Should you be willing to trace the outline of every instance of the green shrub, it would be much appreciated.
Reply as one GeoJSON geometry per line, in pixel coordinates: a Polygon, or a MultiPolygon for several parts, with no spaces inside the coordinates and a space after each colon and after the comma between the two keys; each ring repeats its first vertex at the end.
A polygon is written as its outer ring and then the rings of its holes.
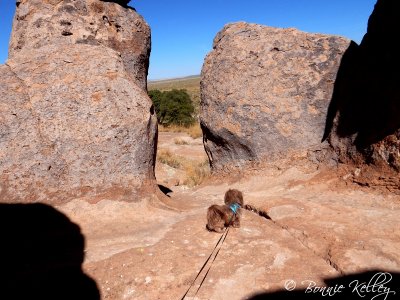
{"type": "Polygon", "coordinates": [[[174,89],[169,91],[150,90],[148,93],[153,102],[156,112],[159,124],[166,126],[172,125],[187,126],[192,125],[195,121],[194,115],[195,109],[189,95],[186,90],[182,89],[178,90],[174,89]]]}

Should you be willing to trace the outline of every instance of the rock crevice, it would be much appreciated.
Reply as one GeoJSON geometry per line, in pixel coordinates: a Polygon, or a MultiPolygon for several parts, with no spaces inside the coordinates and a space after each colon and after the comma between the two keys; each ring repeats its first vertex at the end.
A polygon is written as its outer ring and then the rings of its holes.
{"type": "Polygon", "coordinates": [[[279,222],[271,217],[265,209],[257,207],[249,204],[244,207],[246,209],[253,212],[257,214],[268,221],[270,221],[276,226],[288,233],[293,239],[297,241],[305,248],[309,251],[315,256],[322,259],[324,261],[331,267],[341,274],[344,274],[343,270],[339,267],[332,254],[330,245],[326,250],[326,255],[321,254],[315,249],[308,245],[307,241],[307,237],[304,236],[304,232],[302,232],[303,238],[299,238],[299,236],[293,233],[287,225],[283,225],[279,222]]]}

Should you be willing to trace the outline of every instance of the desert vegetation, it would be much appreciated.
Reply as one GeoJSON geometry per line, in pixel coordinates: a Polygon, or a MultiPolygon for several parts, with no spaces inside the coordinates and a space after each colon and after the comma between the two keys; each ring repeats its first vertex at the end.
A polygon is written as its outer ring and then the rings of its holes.
{"type": "MultiPolygon", "coordinates": [[[[206,156],[200,158],[196,152],[200,151],[204,151],[200,140],[195,141],[203,136],[198,119],[200,92],[199,93],[200,76],[190,76],[192,77],[163,80],[154,82],[149,82],[149,96],[152,100],[157,114],[161,142],[158,149],[157,156],[157,162],[162,166],[168,166],[176,170],[176,175],[172,176],[178,180],[174,184],[184,185],[191,187],[201,184],[210,174],[210,167],[206,156]]],[[[157,174],[157,178],[163,182],[167,176],[162,172],[157,174]]]]}
{"type": "MultiPolygon", "coordinates": [[[[166,97],[161,102],[167,101],[169,97],[175,94],[174,90],[184,90],[187,95],[189,96],[191,104],[194,109],[192,116],[194,117],[193,123],[181,125],[183,123],[178,120],[169,124],[159,122],[159,128],[161,132],[173,132],[186,133],[193,138],[197,138],[202,136],[202,132],[198,120],[200,101],[200,76],[189,76],[189,77],[169,79],[165,80],[151,81],[148,83],[149,95],[153,101],[160,101],[160,97],[166,97]]],[[[156,102],[155,104],[156,109],[157,111],[156,102]]]]}
{"type": "Polygon", "coordinates": [[[195,123],[195,109],[193,105],[189,95],[185,89],[174,89],[170,91],[161,91],[156,89],[154,90],[150,90],[148,93],[153,102],[157,115],[158,123],[164,126],[177,125],[182,127],[187,127],[195,123]]]}
{"type": "Polygon", "coordinates": [[[159,130],[162,132],[170,132],[185,133],[194,139],[202,136],[202,132],[197,117],[196,110],[188,92],[184,89],[174,89],[170,91],[161,91],[157,89],[148,91],[149,95],[153,102],[156,111],[159,124],[159,130]]]}
{"type": "Polygon", "coordinates": [[[159,131],[162,132],[170,132],[181,133],[185,133],[194,139],[201,137],[202,137],[202,131],[199,122],[196,121],[195,123],[189,126],[182,126],[174,125],[166,126],[160,125],[159,127],[159,131]]]}
{"type": "Polygon", "coordinates": [[[205,159],[201,161],[193,160],[189,158],[174,154],[168,149],[163,149],[158,152],[157,158],[157,162],[164,164],[176,169],[183,171],[186,175],[184,180],[180,184],[192,187],[196,186],[202,183],[204,180],[210,176],[210,169],[208,159],[205,159]]]}
{"type": "Polygon", "coordinates": [[[162,91],[169,91],[175,89],[185,89],[189,95],[191,99],[197,114],[198,110],[200,101],[200,75],[195,75],[197,76],[192,76],[181,78],[168,79],[164,80],[150,81],[148,83],[148,90],[152,90],[156,89],[162,91]]]}

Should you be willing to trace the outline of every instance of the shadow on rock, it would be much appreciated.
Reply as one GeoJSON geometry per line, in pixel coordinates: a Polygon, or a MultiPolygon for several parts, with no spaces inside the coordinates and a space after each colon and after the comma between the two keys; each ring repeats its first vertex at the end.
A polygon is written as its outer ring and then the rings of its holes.
{"type": "Polygon", "coordinates": [[[171,196],[167,194],[174,192],[171,189],[163,185],[159,184],[158,185],[158,186],[161,192],[165,195],[169,197],[171,196]]]}
{"type": "Polygon", "coordinates": [[[293,291],[285,290],[268,293],[264,293],[251,296],[248,300],[260,300],[267,299],[271,300],[278,299],[361,299],[397,299],[400,292],[400,273],[391,273],[383,271],[375,270],[343,276],[331,279],[324,279],[325,287],[318,286],[314,282],[305,280],[303,283],[296,283],[288,280],[285,284],[289,290],[295,287],[293,291]]]}
{"type": "Polygon", "coordinates": [[[50,206],[43,204],[0,204],[0,231],[1,235],[0,260],[0,271],[1,299],[12,299],[100,299],[100,294],[95,281],[83,273],[82,268],[84,257],[84,237],[81,233],[79,226],[73,223],[63,214],[50,206]]]}
{"type": "Polygon", "coordinates": [[[132,9],[136,11],[136,10],[128,5],[130,1],[131,0],[100,0],[103,2],[113,2],[118,4],[125,8],[132,9]]]}
{"type": "MultiPolygon", "coordinates": [[[[368,30],[359,46],[353,42],[347,50],[342,59],[335,83],[332,99],[328,111],[326,125],[323,140],[327,139],[330,134],[330,142],[336,150],[357,160],[354,156],[357,156],[356,150],[363,154],[368,162],[374,160],[374,150],[370,146],[383,140],[390,135],[394,135],[389,144],[393,144],[393,137],[398,142],[400,138],[400,88],[399,84],[400,76],[398,71],[400,67],[400,58],[398,54],[395,37],[400,29],[400,2],[396,0],[378,0],[368,22],[368,30]],[[353,144],[356,148],[351,150],[353,144]]],[[[385,148],[390,148],[390,145],[384,145],[385,148]]],[[[392,165],[390,156],[388,163],[392,165]]]]}

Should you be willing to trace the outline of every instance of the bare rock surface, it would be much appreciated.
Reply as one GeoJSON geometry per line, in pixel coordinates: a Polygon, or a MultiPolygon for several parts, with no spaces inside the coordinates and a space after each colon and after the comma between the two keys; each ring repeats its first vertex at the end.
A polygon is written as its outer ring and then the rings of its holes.
{"type": "Polygon", "coordinates": [[[314,161],[325,154],[328,143],[320,144],[325,126],[327,108],[332,96],[333,86],[342,56],[350,44],[349,40],[336,36],[304,33],[295,29],[281,29],[240,22],[226,25],[215,37],[213,49],[206,58],[202,70],[201,93],[201,123],[204,135],[204,143],[214,171],[230,166],[240,166],[249,162],[267,161],[288,156],[309,157],[314,161]]]}
{"type": "MultiPolygon", "coordinates": [[[[284,289],[288,280],[293,280],[297,285],[297,289],[305,289],[309,280],[322,287],[327,278],[336,278],[373,269],[399,274],[400,260],[397,254],[400,244],[400,237],[398,233],[400,205],[398,196],[378,194],[354,185],[346,186],[331,173],[323,171],[310,172],[294,167],[283,171],[271,168],[268,172],[248,174],[235,182],[217,182],[193,190],[175,191],[161,203],[150,199],[137,203],[124,203],[105,200],[92,205],[80,198],[57,207],[79,225],[87,240],[84,269],[97,283],[103,299],[180,299],[213,249],[221,235],[205,230],[206,208],[212,204],[222,204],[225,191],[232,187],[243,190],[245,202],[267,213],[271,219],[266,219],[253,212],[244,211],[240,229],[231,228],[219,254],[195,299],[248,299],[256,293],[268,293],[284,289]]],[[[205,272],[205,270],[187,295],[191,300],[205,272]]]]}
{"type": "MultiPolygon", "coordinates": [[[[139,85],[123,55],[105,43],[80,43],[71,40],[71,35],[61,35],[62,20],[77,21],[77,28],[85,28],[80,22],[92,20],[99,25],[103,14],[88,16],[89,8],[96,4],[111,11],[116,10],[124,17],[142,20],[132,9],[123,8],[117,3],[94,1],[21,1],[17,9],[11,43],[11,57],[1,69],[0,102],[0,202],[21,201],[64,201],[78,197],[91,196],[91,202],[113,195],[114,199],[137,200],[136,195],[141,191],[154,191],[155,183],[154,168],[157,128],[157,121],[151,102],[144,89],[146,81],[143,77],[139,85]],[[39,20],[41,25],[36,28],[32,23],[39,20]],[[85,11],[84,17],[77,13],[85,11]],[[34,27],[37,34],[30,32],[34,27]],[[57,29],[52,28],[57,24],[57,29]]],[[[132,47],[142,48],[148,42],[149,36],[142,39],[131,39],[132,47]]],[[[109,31],[102,36],[111,39],[112,35],[109,31]]],[[[136,59],[134,53],[128,52],[127,56],[132,55],[132,60],[136,59]]],[[[147,70],[147,66],[143,63],[141,67],[147,70]]]]}
{"type": "Polygon", "coordinates": [[[9,54],[11,58],[23,49],[31,48],[36,49],[48,45],[72,45],[77,44],[102,45],[113,49],[120,53],[127,74],[142,88],[146,90],[146,82],[150,51],[150,28],[142,17],[132,8],[126,8],[127,1],[76,0],[21,0],[18,5],[14,19],[12,35],[10,41],[9,54]]]}

